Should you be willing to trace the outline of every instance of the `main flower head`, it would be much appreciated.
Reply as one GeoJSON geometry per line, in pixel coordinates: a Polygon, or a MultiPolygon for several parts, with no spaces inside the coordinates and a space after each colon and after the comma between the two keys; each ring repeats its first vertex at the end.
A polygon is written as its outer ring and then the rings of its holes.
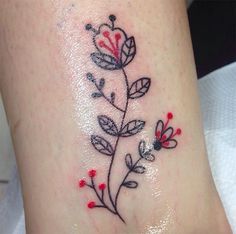
{"type": "Polygon", "coordinates": [[[115,15],[110,15],[109,17],[111,24],[104,23],[99,26],[98,30],[94,29],[91,24],[86,24],[86,30],[90,30],[94,33],[93,37],[93,41],[96,48],[97,52],[91,54],[91,57],[95,64],[102,68],[106,70],[114,70],[121,69],[130,63],[134,57],[136,53],[136,49],[134,37],[127,38],[127,35],[123,29],[116,27],[114,27],[114,23],[116,19],[115,15]]]}

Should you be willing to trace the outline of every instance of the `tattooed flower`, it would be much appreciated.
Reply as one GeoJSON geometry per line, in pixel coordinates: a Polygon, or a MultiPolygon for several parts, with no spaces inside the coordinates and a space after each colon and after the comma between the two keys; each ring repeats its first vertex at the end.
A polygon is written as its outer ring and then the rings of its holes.
{"type": "Polygon", "coordinates": [[[99,26],[98,30],[94,29],[91,24],[86,24],[86,29],[91,31],[94,33],[93,38],[93,42],[98,52],[92,53],[91,57],[94,63],[100,67],[106,70],[114,70],[121,69],[130,63],[133,59],[136,53],[136,49],[134,37],[127,37],[127,35],[123,29],[116,27],[114,27],[114,23],[116,19],[115,15],[110,15],[109,17],[111,24],[104,23],[99,26]]]}
{"type": "Polygon", "coordinates": [[[173,114],[169,112],[167,115],[167,119],[165,123],[161,120],[158,121],[156,125],[155,134],[156,139],[155,140],[153,144],[154,149],[158,151],[162,149],[161,148],[169,149],[174,148],[177,146],[177,141],[173,138],[177,135],[180,135],[181,133],[181,129],[179,128],[174,131],[173,127],[169,127],[168,125],[170,120],[173,119],[173,114]]]}
{"type": "Polygon", "coordinates": [[[93,169],[88,172],[89,177],[95,177],[96,175],[96,170],[93,169]]]}
{"type": "Polygon", "coordinates": [[[104,190],[106,188],[106,184],[105,183],[101,183],[100,185],[99,183],[99,190],[104,190]]]}
{"type": "Polygon", "coordinates": [[[80,188],[84,187],[86,185],[86,181],[83,179],[81,179],[78,184],[80,188]]]}
{"type": "Polygon", "coordinates": [[[87,207],[91,209],[95,207],[96,203],[94,201],[90,201],[89,203],[88,201],[87,207]]]}

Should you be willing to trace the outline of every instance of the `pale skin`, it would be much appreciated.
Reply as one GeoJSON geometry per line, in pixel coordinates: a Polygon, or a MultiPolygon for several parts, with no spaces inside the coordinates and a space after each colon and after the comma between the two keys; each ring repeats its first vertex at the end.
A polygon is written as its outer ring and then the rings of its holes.
{"type": "MultiPolygon", "coordinates": [[[[22,184],[27,232],[35,234],[68,233],[231,233],[222,205],[214,185],[207,159],[200,113],[196,82],[197,81],[184,1],[159,0],[137,1],[96,1],[84,0],[71,1],[3,0],[0,9],[0,85],[14,144],[22,184]],[[165,118],[167,112],[171,111],[175,115],[171,125],[182,128],[182,134],[178,138],[178,147],[170,151],[156,152],[156,161],[150,164],[145,162],[147,173],[141,176],[137,175],[133,176],[140,184],[136,190],[122,189],[119,199],[119,209],[126,221],[125,225],[116,216],[102,209],[88,209],[86,205],[88,201],[96,199],[88,188],[78,188],[78,180],[86,176],[89,169],[96,168],[98,180],[105,181],[109,159],[98,154],[89,142],[90,132],[100,132],[96,119],[97,114],[110,114],[117,120],[120,116],[103,100],[93,100],[90,95],[94,90],[92,85],[86,80],[86,75],[89,71],[99,77],[111,77],[107,85],[109,89],[115,89],[118,93],[123,91],[120,72],[111,73],[102,71],[91,62],[90,55],[94,50],[90,33],[83,28],[88,22],[96,26],[106,22],[111,13],[117,16],[116,24],[124,29],[130,36],[135,36],[138,54],[126,70],[131,81],[145,75],[151,78],[152,85],[147,95],[131,105],[132,111],[128,114],[128,118],[143,118],[146,122],[145,137],[152,143],[156,121],[165,118]]],[[[119,155],[125,155],[128,149],[135,154],[138,141],[143,135],[120,142],[119,155]]],[[[115,171],[112,176],[112,185],[114,189],[124,172],[122,157],[117,157],[115,171]]],[[[122,105],[124,101],[121,94],[118,102],[122,105]]]]}

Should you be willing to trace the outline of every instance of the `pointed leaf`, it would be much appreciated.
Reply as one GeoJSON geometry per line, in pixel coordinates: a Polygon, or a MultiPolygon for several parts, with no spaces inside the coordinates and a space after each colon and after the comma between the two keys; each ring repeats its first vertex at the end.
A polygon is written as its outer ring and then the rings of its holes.
{"type": "Polygon", "coordinates": [[[106,155],[108,156],[112,156],[113,152],[113,148],[109,142],[105,139],[102,137],[96,135],[92,135],[91,138],[91,142],[95,149],[101,153],[106,155]]]}
{"type": "Polygon", "coordinates": [[[144,77],[142,78],[141,78],[135,81],[131,86],[129,92],[129,97],[130,99],[134,99],[144,96],[148,91],[150,87],[151,82],[150,78],[144,77]]]}
{"type": "Polygon", "coordinates": [[[110,96],[111,98],[111,103],[114,104],[115,98],[115,93],[113,91],[110,96]]]}
{"type": "Polygon", "coordinates": [[[128,188],[137,188],[138,187],[138,183],[135,181],[126,181],[128,182],[124,182],[122,185],[128,188]]]}
{"type": "Polygon", "coordinates": [[[136,53],[136,48],[135,41],[134,37],[131,37],[127,39],[124,43],[121,50],[121,63],[123,67],[129,64],[133,59],[136,53]]]}
{"type": "Polygon", "coordinates": [[[94,98],[98,98],[102,96],[102,94],[97,92],[94,92],[94,94],[93,92],[91,96],[94,98]]]}
{"type": "Polygon", "coordinates": [[[128,137],[134,135],[138,133],[144,128],[145,122],[140,120],[133,120],[131,121],[125,125],[121,131],[120,136],[124,137],[128,137]]]}
{"type": "Polygon", "coordinates": [[[101,128],[108,134],[113,136],[117,136],[118,134],[118,130],[117,126],[113,120],[107,116],[105,115],[99,115],[98,117],[98,121],[101,128]]]}
{"type": "Polygon", "coordinates": [[[132,159],[132,158],[131,154],[126,154],[125,160],[126,166],[130,169],[132,169],[133,164],[132,159]]]}
{"type": "Polygon", "coordinates": [[[136,166],[135,169],[134,167],[132,171],[139,174],[143,174],[145,172],[146,168],[143,166],[136,166]]]}
{"type": "Polygon", "coordinates": [[[148,161],[152,161],[151,162],[155,160],[155,156],[150,152],[152,152],[152,148],[147,147],[146,142],[143,140],[141,140],[139,144],[138,150],[139,148],[139,153],[140,157],[141,157],[146,160],[148,161]]]}
{"type": "Polygon", "coordinates": [[[117,60],[113,57],[109,55],[100,53],[92,53],[91,56],[92,59],[95,64],[99,66],[99,67],[104,69],[107,70],[116,70],[121,68],[121,67],[119,63],[117,63],[117,60]]]}
{"type": "Polygon", "coordinates": [[[103,78],[101,78],[99,82],[99,86],[98,87],[100,91],[104,86],[105,84],[105,79],[103,78]]]}

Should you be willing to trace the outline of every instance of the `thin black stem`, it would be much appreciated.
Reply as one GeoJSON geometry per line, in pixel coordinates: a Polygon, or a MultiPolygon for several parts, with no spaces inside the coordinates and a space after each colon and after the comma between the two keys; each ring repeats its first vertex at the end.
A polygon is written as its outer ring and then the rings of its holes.
{"type": "Polygon", "coordinates": [[[0,183],[6,184],[10,181],[7,180],[0,180],[0,183]]]}
{"type": "Polygon", "coordinates": [[[122,112],[126,111],[122,109],[112,102],[111,99],[109,99],[99,87],[97,83],[96,82],[94,83],[97,89],[104,98],[106,101],[107,101],[114,107],[118,110],[122,112]]]}
{"type": "Polygon", "coordinates": [[[104,201],[99,195],[95,186],[94,181],[92,176],[91,179],[91,187],[89,184],[88,186],[92,188],[94,191],[97,197],[101,203],[104,207],[105,208],[111,212],[111,213],[116,214],[116,212],[111,209],[106,205],[104,201]]]}
{"type": "MultiPolygon", "coordinates": [[[[113,200],[111,192],[110,184],[111,178],[110,180],[111,174],[111,173],[115,156],[117,148],[120,138],[119,134],[118,136],[115,143],[114,150],[111,160],[108,172],[107,181],[108,193],[110,201],[113,207],[117,213],[117,214],[123,221],[124,222],[123,218],[120,215],[117,209],[117,207],[113,200]]],[[[129,97],[129,85],[127,76],[125,71],[122,67],[122,73],[123,71],[126,87],[126,101],[124,111],[121,122],[119,131],[120,133],[123,128],[124,122],[128,107],[129,97]]]]}
{"type": "Polygon", "coordinates": [[[117,207],[118,198],[122,187],[123,185],[123,184],[129,175],[133,170],[142,158],[139,158],[133,165],[129,170],[122,181],[120,185],[116,194],[115,201],[115,206],[117,207]]]}

